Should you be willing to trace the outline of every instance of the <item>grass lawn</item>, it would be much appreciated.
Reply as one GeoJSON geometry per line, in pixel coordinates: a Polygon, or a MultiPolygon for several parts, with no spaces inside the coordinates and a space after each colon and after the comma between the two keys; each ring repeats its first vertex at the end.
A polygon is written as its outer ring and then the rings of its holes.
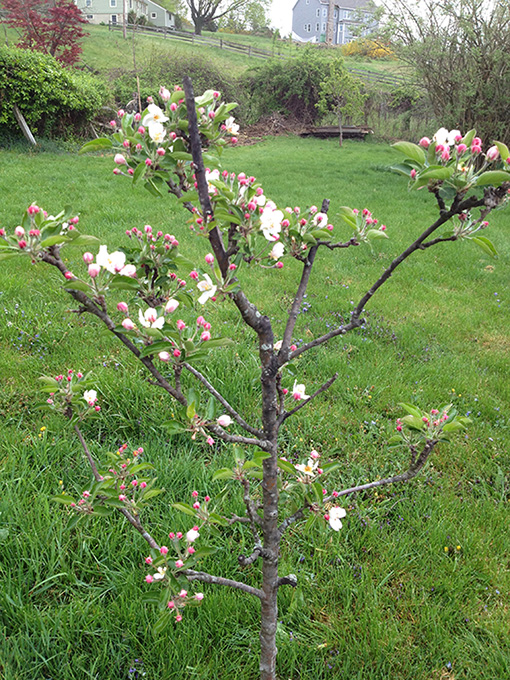
{"type": "MultiPolygon", "coordinates": [[[[508,515],[510,472],[510,383],[507,378],[510,335],[508,210],[490,215],[490,235],[500,254],[494,261],[470,243],[442,244],[413,256],[370,303],[365,327],[295,361],[299,379],[312,391],[338,370],[340,377],[329,391],[288,421],[282,436],[282,456],[305,458],[312,447],[340,463],[337,488],[396,473],[408,463],[405,452],[385,447],[405,400],[427,408],[451,402],[475,421],[466,434],[438,448],[425,472],[417,481],[349,498],[345,526],[338,534],[316,527],[310,536],[297,526],[287,533],[281,556],[282,573],[297,573],[300,587],[280,591],[279,670],[281,679],[436,680],[510,678],[508,619],[510,581],[508,515]]],[[[165,490],[146,519],[156,539],[190,526],[169,505],[189,498],[193,488],[214,498],[228,488],[228,507],[239,512],[243,503],[229,483],[209,481],[215,469],[232,464],[232,451],[227,446],[207,447],[186,437],[168,438],[160,425],[172,413],[172,403],[147,383],[132,359],[90,319],[70,313],[72,306],[53,271],[20,257],[0,265],[0,585],[0,680],[116,680],[133,677],[132,668],[143,668],[147,679],[255,679],[258,674],[258,603],[235,592],[205,586],[201,609],[186,612],[183,622],[159,638],[150,632],[157,613],[143,602],[146,545],[115,517],[82,522],[69,531],[67,511],[48,500],[63,488],[72,493],[90,478],[77,441],[57,420],[36,410],[38,375],[60,373],[69,368],[97,373],[102,415],[84,428],[96,458],[124,443],[143,447],[165,490]]],[[[294,342],[300,344],[338,324],[396,255],[435,219],[434,201],[427,192],[407,193],[404,179],[387,170],[398,156],[385,144],[346,142],[281,137],[224,152],[225,167],[255,175],[277,204],[305,206],[331,198],[330,217],[339,239],[351,236],[337,216],[340,205],[369,209],[386,225],[389,237],[374,254],[365,246],[320,254],[298,322],[294,342]]],[[[80,157],[69,154],[0,152],[0,227],[15,228],[23,209],[34,201],[53,213],[69,202],[79,214],[81,230],[98,236],[112,250],[123,243],[125,229],[148,224],[176,234],[184,252],[201,260],[209,248],[189,233],[184,212],[170,200],[157,200],[112,174],[112,157],[80,157]]],[[[215,333],[237,335],[240,345],[221,350],[204,369],[211,380],[247,419],[257,419],[258,361],[254,337],[242,327],[232,306],[220,301],[208,311],[215,333]]],[[[240,270],[249,296],[280,331],[300,273],[297,262],[259,275],[240,270]]],[[[251,550],[249,532],[236,526],[219,552],[204,561],[205,570],[258,584],[257,564],[242,570],[236,561],[239,550],[251,550]]],[[[67,252],[71,270],[84,272],[79,248],[67,252]]]]}

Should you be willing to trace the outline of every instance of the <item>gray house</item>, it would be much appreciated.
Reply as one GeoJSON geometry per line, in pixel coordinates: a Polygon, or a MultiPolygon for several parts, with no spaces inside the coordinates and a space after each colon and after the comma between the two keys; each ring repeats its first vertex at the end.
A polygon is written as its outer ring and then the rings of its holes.
{"type": "MultiPolygon", "coordinates": [[[[353,40],[358,36],[354,32],[355,28],[362,26],[362,35],[373,29],[377,26],[367,0],[335,0],[333,5],[332,30],[332,44],[342,45],[353,40]]],[[[328,19],[330,4],[329,0],[297,0],[293,10],[292,33],[293,39],[303,42],[326,42],[328,19]]]]}
{"type": "Polygon", "coordinates": [[[85,16],[88,21],[93,24],[110,23],[122,24],[124,13],[124,1],[126,14],[134,11],[138,17],[144,16],[148,22],[155,26],[165,28],[175,28],[175,16],[169,11],[152,0],[74,0],[75,3],[85,16]]]}

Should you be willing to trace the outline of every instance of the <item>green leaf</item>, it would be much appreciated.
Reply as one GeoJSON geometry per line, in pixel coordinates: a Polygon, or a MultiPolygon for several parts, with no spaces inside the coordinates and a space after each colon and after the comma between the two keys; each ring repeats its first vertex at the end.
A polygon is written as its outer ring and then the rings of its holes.
{"type": "Polygon", "coordinates": [[[368,239],[370,240],[384,238],[389,238],[385,231],[382,231],[378,229],[369,229],[366,233],[368,239]]]}
{"type": "Polygon", "coordinates": [[[218,524],[222,526],[229,526],[229,523],[227,519],[218,514],[214,512],[210,512],[209,515],[209,521],[213,523],[218,524]]]}
{"type": "Polygon", "coordinates": [[[195,404],[195,402],[191,402],[187,407],[186,411],[186,415],[188,419],[193,419],[196,413],[195,404]]]}
{"type": "Polygon", "coordinates": [[[356,228],[357,222],[356,215],[350,207],[346,206],[342,206],[339,210],[339,214],[342,219],[348,224],[352,227],[356,228]]]}
{"type": "Polygon", "coordinates": [[[145,174],[147,170],[147,165],[146,167],[145,162],[140,162],[137,166],[134,172],[132,182],[134,186],[140,179],[142,179],[145,174]]]}
{"type": "Polygon", "coordinates": [[[70,505],[71,503],[75,502],[73,498],[66,494],[61,494],[51,498],[52,501],[58,502],[66,505],[70,505]]]}
{"type": "MultiPolygon", "coordinates": [[[[86,234],[78,234],[75,237],[70,235],[72,245],[81,245],[79,246],[88,245],[93,245],[100,241],[98,238],[94,236],[86,234]]],[[[77,232],[73,231],[69,233],[72,234],[77,232]]]]}
{"type": "Polygon", "coordinates": [[[102,505],[98,505],[93,508],[94,515],[95,514],[101,516],[105,516],[110,515],[114,512],[114,508],[113,507],[109,507],[102,505]]]}
{"type": "Polygon", "coordinates": [[[106,149],[111,149],[113,144],[110,138],[99,138],[90,141],[84,144],[79,151],[79,154],[106,149]]]}
{"type": "Polygon", "coordinates": [[[410,177],[411,171],[413,168],[412,166],[405,163],[401,163],[390,167],[390,170],[397,173],[401,174],[405,176],[410,177]]]}
{"type": "Polygon", "coordinates": [[[151,489],[148,491],[143,492],[143,499],[144,501],[154,497],[163,493],[163,489],[151,489]]]}
{"type": "Polygon", "coordinates": [[[503,143],[498,141],[494,141],[495,146],[498,148],[500,155],[502,160],[506,161],[510,156],[510,152],[507,146],[503,143]]]}
{"type": "Polygon", "coordinates": [[[496,258],[498,254],[492,242],[488,238],[481,236],[474,236],[469,239],[476,244],[485,252],[492,257],[496,258]]]}
{"type": "Polygon", "coordinates": [[[173,151],[172,156],[175,160],[186,161],[192,161],[193,159],[192,154],[184,152],[174,152],[173,151]]]}
{"type": "Polygon", "coordinates": [[[468,147],[469,147],[476,134],[476,130],[475,129],[471,129],[471,130],[467,132],[465,136],[463,137],[462,142],[463,143],[468,147]]]}
{"type": "Polygon", "coordinates": [[[194,554],[194,559],[197,560],[204,557],[214,554],[218,551],[218,549],[214,547],[210,546],[201,546],[194,554]]]}
{"type": "Polygon", "coordinates": [[[4,261],[13,257],[16,257],[22,254],[21,250],[18,251],[0,252],[0,261],[4,261]]]}
{"type": "Polygon", "coordinates": [[[493,170],[491,171],[487,171],[481,174],[476,180],[475,184],[478,186],[486,186],[490,185],[496,187],[500,186],[504,182],[510,182],[510,173],[502,170],[493,170]]]}
{"type": "Polygon", "coordinates": [[[387,443],[389,447],[392,447],[397,446],[402,444],[404,440],[403,440],[402,436],[398,435],[393,435],[388,441],[387,443]]]}
{"type": "Polygon", "coordinates": [[[66,236],[59,234],[48,238],[42,241],[40,244],[41,247],[44,248],[63,243],[68,243],[72,240],[66,236]]]}
{"type": "Polygon", "coordinates": [[[166,611],[161,614],[156,622],[152,628],[152,632],[155,638],[161,636],[168,626],[172,618],[169,613],[166,611]]]}
{"type": "Polygon", "coordinates": [[[419,409],[412,405],[407,403],[401,402],[397,404],[402,407],[407,413],[421,419],[422,415],[422,413],[419,409]]]}
{"type": "Polygon", "coordinates": [[[408,158],[417,162],[422,167],[425,163],[425,154],[423,149],[419,146],[410,142],[400,141],[392,145],[396,150],[404,154],[408,158]]]}
{"type": "Polygon", "coordinates": [[[430,180],[432,179],[443,180],[447,179],[451,177],[454,171],[453,166],[431,166],[419,174],[419,179],[422,180],[426,179],[430,180]]]}
{"type": "Polygon", "coordinates": [[[205,341],[200,347],[205,350],[210,349],[217,347],[226,346],[234,344],[234,341],[230,338],[214,338],[208,341],[205,341]]]}
{"type": "Polygon", "coordinates": [[[407,415],[402,418],[402,421],[412,429],[420,430],[421,431],[424,427],[424,423],[421,417],[417,417],[413,415],[407,415]]]}
{"type": "Polygon", "coordinates": [[[168,431],[169,435],[173,435],[182,433],[186,431],[186,428],[178,421],[173,420],[169,421],[163,423],[163,427],[165,427],[168,431]]]}
{"type": "Polygon", "coordinates": [[[277,462],[278,468],[287,473],[295,476],[297,472],[297,471],[294,465],[288,461],[279,458],[277,462]]]}
{"type": "Polygon", "coordinates": [[[442,431],[446,433],[455,432],[466,429],[465,425],[464,425],[457,419],[455,420],[447,423],[443,426],[442,431]]]}
{"type": "Polygon", "coordinates": [[[191,505],[184,503],[176,503],[171,505],[173,508],[193,517],[196,517],[196,513],[195,509],[193,509],[191,505]]]}
{"type": "Polygon", "coordinates": [[[129,469],[129,470],[131,474],[135,474],[143,470],[149,469],[151,470],[155,470],[154,466],[150,463],[146,462],[138,464],[137,464],[129,469]]]}
{"type": "Polygon", "coordinates": [[[234,475],[233,470],[232,470],[228,468],[222,468],[218,470],[213,474],[212,479],[214,481],[221,479],[232,479],[234,475]]]}
{"type": "Polygon", "coordinates": [[[322,487],[323,489],[322,484],[318,481],[316,481],[311,484],[314,494],[317,503],[322,504],[324,496],[323,494],[322,487]]]}
{"type": "Polygon", "coordinates": [[[163,195],[152,179],[148,179],[144,184],[144,187],[154,196],[159,198],[163,197],[163,195]]]}
{"type": "Polygon", "coordinates": [[[256,450],[253,455],[253,461],[260,467],[262,467],[263,461],[271,457],[271,454],[267,452],[260,450],[256,450]]]}
{"type": "Polygon", "coordinates": [[[73,281],[68,281],[64,284],[63,288],[70,290],[76,290],[87,293],[91,293],[92,289],[88,284],[84,282],[79,280],[73,281]]]}

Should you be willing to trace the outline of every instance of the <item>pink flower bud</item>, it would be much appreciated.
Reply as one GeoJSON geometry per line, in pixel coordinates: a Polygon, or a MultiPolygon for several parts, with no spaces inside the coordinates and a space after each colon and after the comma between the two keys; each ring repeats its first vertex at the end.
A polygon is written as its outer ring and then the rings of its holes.
{"type": "Polygon", "coordinates": [[[145,562],[150,565],[151,563],[152,565],[152,561],[153,561],[151,556],[149,556],[145,558],[145,562]]]}
{"type": "Polygon", "coordinates": [[[189,275],[192,280],[198,280],[199,276],[198,272],[194,270],[192,270],[189,275]]]}
{"type": "Polygon", "coordinates": [[[146,488],[147,484],[146,482],[141,482],[140,484],[140,488],[142,489],[146,488]]]}
{"type": "Polygon", "coordinates": [[[473,154],[477,154],[481,153],[482,149],[481,146],[474,144],[473,143],[471,147],[471,151],[473,154]]]}
{"type": "Polygon", "coordinates": [[[126,160],[124,156],[121,154],[116,154],[114,158],[114,162],[118,165],[121,165],[126,164],[126,160]]]}
{"type": "Polygon", "coordinates": [[[83,259],[84,263],[89,264],[91,264],[92,263],[94,258],[93,254],[89,252],[85,252],[83,255],[83,259]]]}
{"type": "Polygon", "coordinates": [[[163,545],[160,549],[160,553],[163,555],[166,555],[168,552],[168,547],[164,546],[163,545]]]}
{"type": "Polygon", "coordinates": [[[17,226],[14,231],[15,236],[19,239],[23,237],[25,235],[25,231],[22,226],[17,226]]]}
{"type": "Polygon", "coordinates": [[[175,618],[176,622],[181,622],[182,620],[182,616],[181,614],[177,614],[175,618]]]}
{"type": "Polygon", "coordinates": [[[211,335],[209,331],[204,331],[201,335],[201,341],[206,342],[211,339],[211,335]]]}
{"type": "Polygon", "coordinates": [[[235,145],[236,143],[237,145],[238,139],[236,137],[232,137],[230,140],[231,144],[235,145]]]}
{"type": "Polygon", "coordinates": [[[183,567],[184,565],[183,561],[179,559],[175,562],[175,567],[179,569],[183,567]]]}
{"type": "Polygon", "coordinates": [[[233,263],[232,262],[229,266],[229,270],[231,271],[235,271],[237,269],[237,265],[233,263]]]}
{"type": "MultiPolygon", "coordinates": [[[[204,498],[205,503],[206,502],[209,502],[211,500],[210,496],[206,495],[204,498]]],[[[194,530],[198,530],[198,526],[197,529],[194,530]]]]}
{"type": "Polygon", "coordinates": [[[196,593],[195,596],[194,596],[197,601],[202,601],[204,597],[204,594],[202,593],[196,593]]]}
{"type": "Polygon", "coordinates": [[[142,144],[138,143],[137,143],[135,148],[138,152],[142,150],[142,144]]]}
{"type": "MultiPolygon", "coordinates": [[[[192,507],[197,510],[200,508],[200,503],[198,502],[194,502],[196,503],[193,503],[192,507]]],[[[209,444],[209,441],[208,442],[209,444]]]]}
{"type": "Polygon", "coordinates": [[[415,179],[417,173],[415,169],[412,169],[410,173],[411,179],[415,179]]]}
{"type": "Polygon", "coordinates": [[[183,598],[187,597],[187,591],[183,589],[182,589],[179,594],[179,597],[183,598]]]}
{"type": "Polygon", "coordinates": [[[142,135],[146,134],[145,133],[145,127],[143,126],[139,126],[138,129],[138,133],[142,135]]]}
{"type": "Polygon", "coordinates": [[[183,535],[182,532],[177,532],[176,534],[176,538],[179,539],[181,539],[183,535]]]}
{"type": "Polygon", "coordinates": [[[459,156],[463,154],[467,149],[467,146],[464,144],[459,144],[456,148],[456,152],[459,156]]]}
{"type": "Polygon", "coordinates": [[[130,331],[135,329],[135,325],[131,319],[127,318],[122,321],[122,326],[126,331],[130,331]]]}
{"type": "MultiPolygon", "coordinates": [[[[206,440],[207,444],[211,446],[214,445],[214,440],[210,435],[206,440]]],[[[199,508],[199,505],[198,506],[199,508]]]]}
{"type": "Polygon", "coordinates": [[[281,262],[277,262],[275,265],[276,268],[278,269],[282,269],[284,266],[285,265],[281,262]]]}
{"type": "Polygon", "coordinates": [[[424,137],[420,139],[419,144],[421,146],[425,148],[428,148],[430,145],[431,141],[428,137],[424,137]]]}
{"type": "Polygon", "coordinates": [[[168,606],[169,609],[174,609],[175,607],[175,603],[173,601],[169,601],[167,606],[168,606]]]}
{"type": "Polygon", "coordinates": [[[161,86],[159,90],[159,94],[162,100],[166,102],[170,100],[171,95],[169,91],[169,90],[162,86],[161,86]]]}
{"type": "Polygon", "coordinates": [[[208,115],[211,120],[214,120],[215,116],[216,115],[214,111],[210,111],[208,115]]]}
{"type": "Polygon", "coordinates": [[[153,576],[149,574],[145,577],[145,581],[148,583],[152,583],[153,581],[153,576]]]}
{"type": "Polygon", "coordinates": [[[128,307],[127,303],[123,302],[119,302],[117,305],[117,310],[123,313],[127,313],[128,311],[128,307]]]}
{"type": "Polygon", "coordinates": [[[130,143],[128,139],[125,139],[123,142],[123,144],[124,148],[129,149],[130,147],[130,143]]]}
{"type": "Polygon", "coordinates": [[[66,271],[64,275],[64,276],[67,280],[71,280],[75,278],[72,272],[68,271],[66,271]]]}
{"type": "Polygon", "coordinates": [[[156,150],[157,155],[161,157],[164,156],[166,152],[164,148],[160,147],[156,150]]]}
{"type": "Polygon", "coordinates": [[[283,388],[282,391],[284,395],[288,394],[288,390],[287,388],[283,388]]]}
{"type": "Polygon", "coordinates": [[[101,269],[100,265],[96,264],[90,264],[88,268],[88,273],[91,278],[96,278],[99,274],[101,269]]]}
{"type": "Polygon", "coordinates": [[[120,494],[118,498],[119,498],[119,501],[126,501],[127,499],[127,498],[124,494],[120,494]]]}
{"type": "Polygon", "coordinates": [[[218,91],[213,91],[213,96],[216,100],[217,99],[220,97],[220,92],[218,91]]]}
{"type": "Polygon", "coordinates": [[[180,331],[183,331],[186,327],[186,325],[184,321],[180,319],[176,322],[177,329],[180,331]]]}
{"type": "Polygon", "coordinates": [[[174,112],[177,110],[177,104],[174,102],[170,104],[170,109],[173,113],[174,112]]]}
{"type": "Polygon", "coordinates": [[[291,345],[290,346],[290,351],[294,352],[297,348],[298,347],[294,344],[293,344],[291,345]]]}
{"type": "Polygon", "coordinates": [[[214,262],[214,256],[212,253],[208,253],[205,257],[205,262],[210,265],[211,264],[214,262]]]}
{"type": "Polygon", "coordinates": [[[141,119],[141,114],[137,112],[134,116],[134,120],[135,122],[139,122],[141,119]]]}
{"type": "Polygon", "coordinates": [[[145,160],[145,164],[147,167],[151,167],[152,165],[152,160],[148,158],[145,160]]]}
{"type": "Polygon", "coordinates": [[[109,127],[115,128],[116,126],[116,122],[115,120],[111,120],[109,124],[111,126],[109,127]]]}
{"type": "Polygon", "coordinates": [[[499,150],[497,146],[491,146],[486,153],[486,157],[488,161],[492,162],[498,159],[499,155],[499,150]]]}
{"type": "Polygon", "coordinates": [[[179,349],[175,349],[173,352],[173,356],[176,358],[179,358],[181,355],[181,351],[179,349]]]}
{"type": "Polygon", "coordinates": [[[166,351],[162,351],[160,352],[159,352],[158,356],[161,361],[166,362],[170,361],[171,357],[170,353],[166,351]]]}
{"type": "Polygon", "coordinates": [[[121,118],[125,115],[125,111],[123,109],[119,109],[121,110],[118,110],[117,114],[119,118],[121,118]]]}

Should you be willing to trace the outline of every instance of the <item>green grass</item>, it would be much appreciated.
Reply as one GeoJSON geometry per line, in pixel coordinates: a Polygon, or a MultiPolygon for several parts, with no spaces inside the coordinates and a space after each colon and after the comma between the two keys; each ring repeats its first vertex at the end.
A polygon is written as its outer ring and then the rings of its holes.
{"type": "MultiPolygon", "coordinates": [[[[383,294],[375,296],[368,309],[366,327],[296,361],[299,379],[312,390],[338,370],[341,376],[329,391],[289,421],[281,441],[286,456],[303,458],[312,447],[341,462],[337,487],[400,471],[407,461],[405,454],[385,446],[403,400],[429,407],[450,401],[475,420],[467,435],[439,448],[419,481],[349,499],[347,520],[339,534],[317,527],[307,536],[296,526],[286,537],[281,556],[282,573],[298,573],[301,588],[280,592],[279,672],[282,679],[436,680],[489,680],[510,676],[508,530],[510,450],[510,389],[507,377],[510,336],[508,211],[490,216],[490,236],[497,246],[500,258],[494,262],[468,243],[444,244],[418,254],[396,271],[383,294]]],[[[57,419],[34,410],[38,376],[73,368],[97,372],[103,416],[85,428],[96,457],[124,442],[144,448],[166,493],[158,498],[149,522],[157,539],[189,525],[168,507],[173,501],[188,500],[193,489],[216,496],[225,484],[209,482],[213,470],[231,463],[229,447],[205,448],[183,436],[169,441],[159,424],[172,413],[172,404],[144,380],[133,360],[90,319],[71,314],[72,302],[62,295],[60,281],[49,269],[22,259],[7,261],[0,269],[0,398],[0,679],[7,680],[127,679],[135,658],[142,661],[148,678],[257,678],[258,610],[255,602],[234,592],[203,586],[206,597],[200,609],[187,612],[181,625],[158,640],[149,632],[156,613],[143,603],[146,545],[116,518],[92,521],[67,530],[67,512],[48,500],[63,487],[71,493],[90,478],[76,441],[57,419]]],[[[374,256],[364,247],[325,253],[318,260],[294,339],[300,343],[322,332],[344,316],[395,255],[435,217],[434,203],[426,192],[407,193],[403,179],[387,171],[396,154],[385,145],[346,142],[340,151],[336,142],[284,137],[226,151],[224,163],[230,170],[249,172],[262,181],[266,194],[282,205],[309,205],[331,197],[330,217],[339,239],[350,236],[337,217],[340,205],[369,209],[388,226],[389,239],[374,256]]],[[[111,174],[113,159],[66,154],[2,152],[0,226],[15,227],[24,208],[34,200],[51,212],[70,202],[81,215],[80,227],[113,247],[123,244],[125,229],[148,223],[178,235],[183,250],[202,258],[209,248],[189,234],[186,215],[170,200],[158,201],[111,174]]],[[[222,302],[208,312],[215,332],[235,332],[242,342],[234,350],[224,349],[205,368],[211,381],[248,417],[257,418],[258,366],[253,335],[242,327],[232,306],[222,302]]],[[[251,298],[272,320],[278,336],[299,274],[298,263],[286,262],[285,269],[256,276],[241,272],[251,298]]],[[[237,552],[250,549],[249,535],[237,527],[222,550],[204,563],[205,570],[258,583],[258,568],[239,569],[237,552]]],[[[79,251],[68,251],[70,269],[83,271],[79,251]]],[[[229,508],[240,510],[240,498],[231,492],[229,508]]]]}

